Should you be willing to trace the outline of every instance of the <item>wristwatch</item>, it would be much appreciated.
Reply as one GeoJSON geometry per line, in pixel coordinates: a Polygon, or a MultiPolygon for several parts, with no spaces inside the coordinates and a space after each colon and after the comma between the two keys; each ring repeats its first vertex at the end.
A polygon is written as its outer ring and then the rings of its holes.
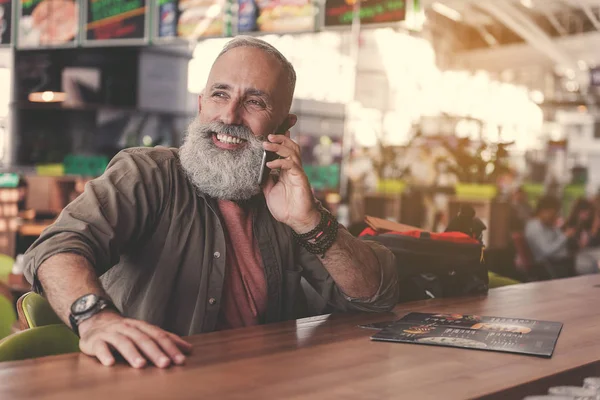
{"type": "Polygon", "coordinates": [[[95,294],[86,294],[75,301],[71,306],[71,312],[69,316],[69,321],[72,329],[79,337],[79,325],[84,321],[90,318],[105,309],[112,309],[118,312],[118,311],[112,302],[95,294]]]}

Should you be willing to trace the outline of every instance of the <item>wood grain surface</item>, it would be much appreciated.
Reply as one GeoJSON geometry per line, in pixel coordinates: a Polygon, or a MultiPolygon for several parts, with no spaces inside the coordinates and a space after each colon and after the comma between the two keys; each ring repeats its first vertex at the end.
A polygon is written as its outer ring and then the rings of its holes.
{"type": "Polygon", "coordinates": [[[324,316],[283,323],[194,336],[189,339],[195,347],[185,366],[161,370],[149,367],[142,370],[134,370],[122,364],[108,368],[81,354],[64,355],[25,361],[0,364],[0,399],[151,399],[423,399],[518,398],[531,393],[540,394],[555,382],[575,381],[600,372],[600,276],[587,276],[562,280],[519,285],[492,290],[487,297],[432,300],[398,305],[393,314],[324,316]],[[459,313],[559,321],[565,323],[552,359],[484,351],[369,341],[372,331],[358,328],[356,324],[394,319],[412,311],[459,313]]]}

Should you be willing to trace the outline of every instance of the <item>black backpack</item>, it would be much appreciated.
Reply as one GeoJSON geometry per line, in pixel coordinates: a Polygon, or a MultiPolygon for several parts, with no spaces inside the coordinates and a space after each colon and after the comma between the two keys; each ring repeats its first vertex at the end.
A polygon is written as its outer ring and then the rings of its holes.
{"type": "Polygon", "coordinates": [[[462,232],[431,233],[419,231],[378,233],[370,227],[360,234],[361,239],[371,240],[381,243],[394,253],[399,276],[400,295],[399,302],[405,302],[437,298],[487,294],[489,281],[484,258],[484,246],[480,241],[462,232]]]}

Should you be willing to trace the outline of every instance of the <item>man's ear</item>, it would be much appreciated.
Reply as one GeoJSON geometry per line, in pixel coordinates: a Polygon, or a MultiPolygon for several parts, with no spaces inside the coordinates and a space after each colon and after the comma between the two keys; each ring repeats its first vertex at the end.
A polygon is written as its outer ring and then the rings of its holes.
{"type": "Polygon", "coordinates": [[[198,113],[202,112],[201,111],[201,109],[202,105],[201,105],[203,97],[203,92],[201,92],[198,97],[198,113]]]}
{"type": "Polygon", "coordinates": [[[288,127],[286,136],[290,136],[289,130],[294,126],[296,125],[298,119],[297,115],[293,114],[288,114],[287,118],[286,118],[288,122],[288,127]]]}
{"type": "Polygon", "coordinates": [[[288,130],[294,126],[296,125],[298,119],[297,115],[293,114],[288,114],[287,120],[288,119],[289,126],[288,130]]]}

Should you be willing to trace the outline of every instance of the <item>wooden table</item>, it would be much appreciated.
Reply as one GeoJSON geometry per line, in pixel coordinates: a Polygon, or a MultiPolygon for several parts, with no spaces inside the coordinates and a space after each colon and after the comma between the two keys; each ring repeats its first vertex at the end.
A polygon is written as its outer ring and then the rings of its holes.
{"type": "Polygon", "coordinates": [[[76,354],[0,364],[0,398],[13,400],[26,398],[45,399],[299,399],[458,399],[483,397],[505,399],[521,398],[526,394],[545,392],[551,384],[580,384],[583,377],[600,375],[600,275],[507,287],[493,290],[488,297],[432,300],[400,305],[394,310],[397,317],[410,311],[463,313],[560,321],[565,324],[552,359],[493,352],[369,341],[369,336],[374,332],[356,327],[358,323],[388,320],[395,316],[390,314],[317,317],[284,323],[195,336],[189,338],[195,349],[186,366],[162,370],[154,368],[135,370],[122,364],[108,369],[89,357],[76,354]]]}

